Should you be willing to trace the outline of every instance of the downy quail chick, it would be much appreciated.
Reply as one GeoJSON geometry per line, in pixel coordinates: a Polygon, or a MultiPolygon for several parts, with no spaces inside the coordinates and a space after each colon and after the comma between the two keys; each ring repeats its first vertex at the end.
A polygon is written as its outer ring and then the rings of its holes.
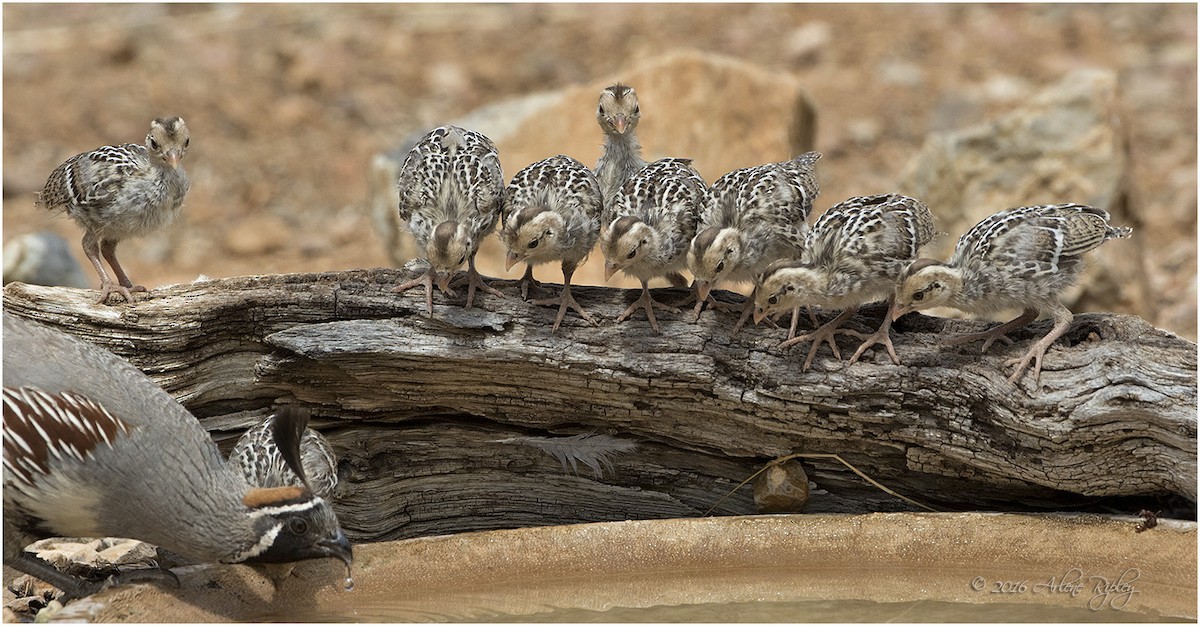
{"type": "MultiPolygon", "coordinates": [[[[274,439],[274,424],[277,414],[271,414],[249,429],[239,438],[230,454],[228,462],[253,487],[271,488],[289,486],[303,486],[306,482],[292,470],[274,439]]],[[[300,444],[301,463],[308,483],[314,495],[327,500],[331,500],[338,482],[336,458],[328,441],[317,431],[307,427],[301,437],[300,444]]],[[[297,410],[289,407],[288,411],[297,410]]]]}
{"type": "Polygon", "coordinates": [[[532,280],[532,265],[560,259],[564,283],[560,298],[534,301],[537,305],[559,305],[559,310],[551,331],[557,331],[568,308],[573,308],[586,320],[594,324],[595,320],[571,296],[571,278],[576,268],[585,260],[599,236],[601,205],[601,194],[595,177],[587,167],[571,157],[559,155],[534,163],[519,172],[505,189],[505,215],[500,236],[507,249],[506,269],[523,260],[527,265],[526,276],[532,280]]]}
{"type": "Polygon", "coordinates": [[[62,209],[84,230],[82,248],[101,278],[101,295],[97,303],[105,303],[112,292],[120,293],[131,304],[134,300],[131,292],[146,291],[145,287],[133,285],[116,258],[116,247],[120,241],[133,236],[140,236],[168,225],[176,218],[189,187],[188,177],[180,164],[189,149],[190,135],[184,122],[179,116],[153,119],[144,145],[130,144],[103,147],[71,157],[52,172],[37,200],[37,205],[51,210],[62,209]],[[115,284],[102,265],[101,256],[108,261],[116,278],[115,284]]]}
{"type": "MultiPolygon", "coordinates": [[[[87,595],[105,586],[65,574],[23,549],[33,541],[48,537],[120,537],[142,540],[196,562],[269,563],[331,557],[341,559],[349,570],[353,552],[328,502],[312,493],[308,486],[253,490],[221,456],[215,444],[193,416],[133,366],[113,354],[44,326],[4,313],[3,388],[4,409],[3,474],[4,563],[60,587],[68,598],[87,595]]],[[[301,475],[299,440],[306,423],[298,413],[283,413],[276,421],[276,440],[293,470],[301,475]]]]}
{"type": "Polygon", "coordinates": [[[698,218],[711,201],[707,184],[691,166],[691,159],[665,158],[649,164],[623,185],[604,215],[599,247],[605,256],[605,279],[609,279],[617,270],[640,279],[642,286],[642,296],[617,318],[617,323],[627,319],[640,307],[645,309],[649,321],[655,332],[659,330],[653,311],[655,306],[679,313],[678,309],[655,301],[650,296],[648,281],[653,278],[675,275],[685,266],[688,246],[695,233],[698,218]]]}
{"type": "Polygon", "coordinates": [[[504,181],[497,150],[491,140],[477,132],[453,126],[442,126],[431,131],[411,149],[403,164],[398,178],[400,218],[405,221],[429,264],[429,268],[423,276],[395,287],[393,291],[402,292],[420,285],[425,285],[427,310],[432,316],[432,289],[435,281],[443,293],[451,293],[449,283],[452,274],[464,263],[468,263],[466,308],[471,308],[476,288],[501,297],[500,292],[484,283],[475,267],[475,256],[482,239],[496,227],[502,209],[504,181]]]}
{"type": "Polygon", "coordinates": [[[597,121],[604,135],[603,151],[594,170],[599,183],[604,205],[607,209],[624,184],[647,164],[641,155],[641,147],[636,136],[636,129],[641,116],[637,95],[633,88],[619,83],[603,89],[600,95],[596,113],[597,121]]]}
{"type": "MultiPolygon", "coordinates": [[[[732,171],[719,178],[712,186],[713,203],[701,217],[697,234],[691,243],[688,259],[697,291],[696,320],[712,289],[725,280],[737,282],[752,281],[773,261],[783,258],[799,258],[808,230],[807,219],[819,189],[813,166],[821,154],[809,151],[787,162],[769,164],[732,171]]],[[[744,304],[742,314],[732,333],[736,334],[754,309],[754,292],[744,304]]]]}
{"type": "Polygon", "coordinates": [[[868,336],[837,329],[863,304],[887,298],[890,307],[897,278],[906,265],[916,258],[920,247],[930,241],[934,234],[932,214],[923,202],[896,193],[849,198],[827,210],[811,229],[801,260],[775,262],[765,270],[757,290],[755,317],[756,323],[771,312],[807,303],[843,310],[841,314],[812,333],[782,342],[781,348],[805,341],[813,341],[802,369],[809,370],[821,342],[828,342],[837,358],[841,358],[833,338],[836,332],[851,334],[865,339],[849,362],[854,363],[868,347],[881,343],[886,348],[893,362],[900,364],[889,335],[891,317],[886,315],[878,331],[868,336]]]}
{"type": "Polygon", "coordinates": [[[1044,312],[1054,319],[1054,327],[1022,356],[1005,363],[1016,367],[1008,380],[1015,384],[1032,362],[1035,385],[1039,382],[1042,361],[1046,351],[1070,326],[1073,315],[1059,300],[1060,292],[1074,283],[1084,267],[1082,256],[1110,239],[1129,237],[1133,229],[1108,225],[1109,215],[1105,210],[1078,204],[1057,204],[1007,209],[988,217],[973,227],[960,238],[949,261],[945,263],[929,259],[918,259],[908,266],[900,278],[891,314],[892,320],[911,311],[940,306],[950,306],[973,314],[987,314],[1015,308],[1023,309],[1021,315],[988,331],[964,335],[947,341],[953,345],[983,340],[982,352],[998,339],[1008,340],[1006,333],[1031,322],[1044,312]]]}

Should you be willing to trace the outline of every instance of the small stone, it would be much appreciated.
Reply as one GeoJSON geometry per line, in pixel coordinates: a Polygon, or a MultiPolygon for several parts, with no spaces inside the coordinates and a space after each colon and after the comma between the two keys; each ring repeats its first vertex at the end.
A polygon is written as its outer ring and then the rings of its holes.
{"type": "Polygon", "coordinates": [[[809,497],[809,485],[807,476],[799,462],[793,459],[780,464],[774,462],[755,478],[753,489],[756,509],[758,513],[800,513],[806,507],[809,497]]]}

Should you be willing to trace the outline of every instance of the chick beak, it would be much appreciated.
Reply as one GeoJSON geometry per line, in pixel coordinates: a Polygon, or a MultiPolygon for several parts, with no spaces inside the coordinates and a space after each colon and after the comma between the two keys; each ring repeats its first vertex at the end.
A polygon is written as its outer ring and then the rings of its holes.
{"type": "Polygon", "coordinates": [[[754,323],[757,325],[767,316],[767,311],[762,307],[756,307],[754,311],[753,318],[754,323]]]}
{"type": "Polygon", "coordinates": [[[712,284],[708,281],[697,280],[695,284],[697,291],[697,298],[699,302],[705,301],[708,297],[712,287],[712,284]]]}
{"type": "Polygon", "coordinates": [[[606,262],[604,272],[605,276],[605,280],[608,281],[611,277],[618,269],[612,262],[606,262]]]}
{"type": "Polygon", "coordinates": [[[506,256],[505,265],[505,270],[507,271],[511,270],[511,267],[517,263],[520,259],[516,253],[512,252],[508,252],[506,256]]]}
{"type": "Polygon", "coordinates": [[[626,116],[621,114],[614,117],[613,122],[614,128],[618,134],[625,134],[628,124],[626,116]]]}
{"type": "Polygon", "coordinates": [[[163,158],[165,162],[169,167],[173,168],[177,167],[181,160],[181,156],[177,151],[172,150],[164,153],[163,158]]]}
{"type": "Polygon", "coordinates": [[[900,317],[912,311],[910,306],[905,306],[898,302],[893,305],[890,314],[892,322],[896,320],[900,317]]]}
{"type": "Polygon", "coordinates": [[[452,272],[447,272],[449,273],[437,275],[435,282],[440,291],[445,294],[449,292],[449,286],[450,276],[452,272]]]}

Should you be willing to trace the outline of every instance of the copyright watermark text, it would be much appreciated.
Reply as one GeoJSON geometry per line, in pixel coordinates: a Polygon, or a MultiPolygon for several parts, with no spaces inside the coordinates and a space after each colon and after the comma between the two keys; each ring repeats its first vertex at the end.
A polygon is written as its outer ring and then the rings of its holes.
{"type": "Polygon", "coordinates": [[[970,581],[970,588],[976,592],[994,594],[1023,594],[1064,595],[1074,598],[1083,598],[1086,602],[1086,607],[1092,610],[1099,610],[1104,608],[1123,609],[1134,595],[1139,593],[1134,584],[1140,576],[1140,570],[1133,568],[1126,569],[1115,578],[1097,575],[1087,575],[1079,568],[1072,568],[1060,576],[1052,576],[1045,580],[1031,579],[1019,579],[991,580],[979,575],[970,581]]]}

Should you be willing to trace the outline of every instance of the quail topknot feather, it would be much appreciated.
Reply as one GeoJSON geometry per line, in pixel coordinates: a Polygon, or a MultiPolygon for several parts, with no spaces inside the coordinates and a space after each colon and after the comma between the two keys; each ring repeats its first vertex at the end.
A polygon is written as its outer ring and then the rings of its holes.
{"type": "Polygon", "coordinates": [[[507,249],[506,270],[522,260],[528,265],[522,285],[523,294],[532,278],[532,265],[560,259],[564,284],[559,298],[533,301],[539,305],[548,304],[560,306],[551,332],[558,330],[568,308],[574,308],[587,322],[596,322],[571,296],[571,278],[577,267],[585,260],[599,236],[601,208],[601,194],[597,180],[590,170],[580,162],[568,156],[558,155],[532,164],[517,173],[505,190],[505,209],[500,237],[507,249]]]}
{"type": "Polygon", "coordinates": [[[1041,314],[1050,314],[1055,326],[1022,356],[1005,363],[1016,366],[1008,381],[1016,383],[1032,363],[1035,384],[1039,383],[1042,361],[1046,351],[1070,326],[1073,315],[1059,300],[1059,294],[1076,281],[1084,266],[1082,256],[1111,239],[1128,237],[1133,229],[1110,226],[1107,211],[1082,204],[1057,204],[1011,208],[989,216],[966,232],[959,240],[949,262],[920,258],[908,266],[900,278],[891,315],[894,319],[911,311],[940,306],[950,306],[970,313],[986,314],[1019,308],[1023,312],[1019,316],[990,330],[949,339],[947,343],[958,344],[984,340],[982,352],[998,339],[1008,340],[1006,333],[1035,320],[1041,314]]]}
{"type": "Polygon", "coordinates": [[[189,187],[189,180],[180,163],[189,150],[190,138],[186,124],[179,116],[153,119],[144,145],[128,144],[102,147],[76,155],[60,165],[52,172],[37,200],[38,205],[51,210],[62,209],[84,230],[83,250],[101,278],[101,295],[97,303],[105,303],[111,293],[116,292],[132,303],[132,292],[147,290],[131,282],[115,256],[118,242],[130,237],[143,235],[168,225],[176,218],[189,187]],[[117,280],[110,278],[101,261],[101,255],[109,263],[117,280]]]}
{"type": "MultiPolygon", "coordinates": [[[[689,251],[689,268],[695,279],[697,298],[695,311],[697,319],[710,291],[723,281],[743,282],[755,280],[770,262],[783,258],[798,258],[803,249],[808,230],[807,220],[819,190],[814,165],[821,155],[816,152],[807,152],[789,161],[735,170],[720,177],[712,186],[713,201],[702,215],[689,251]]],[[[754,309],[754,292],[745,303],[742,314],[734,329],[735,335],[754,309]]]]}
{"type": "Polygon", "coordinates": [[[605,278],[610,278],[617,270],[640,279],[642,286],[642,296],[617,318],[618,322],[625,320],[640,307],[645,309],[652,328],[657,332],[658,326],[653,311],[655,306],[679,313],[677,309],[654,301],[649,292],[648,281],[657,277],[681,277],[677,273],[685,267],[689,243],[694,236],[698,218],[711,201],[708,185],[692,167],[690,159],[666,158],[647,165],[623,185],[611,204],[606,206],[600,239],[600,247],[605,257],[605,278]]]}
{"type": "Polygon", "coordinates": [[[430,266],[423,276],[395,287],[394,291],[401,292],[420,285],[425,285],[427,310],[432,316],[432,289],[435,282],[443,293],[451,293],[449,282],[452,274],[464,263],[468,264],[466,279],[468,291],[465,307],[471,308],[476,288],[501,297],[500,292],[485,284],[475,268],[475,256],[482,239],[493,231],[499,219],[503,201],[504,180],[497,150],[491,140],[477,132],[453,126],[442,126],[432,130],[413,146],[402,165],[398,178],[400,218],[405,221],[430,266]]]}
{"type": "MultiPolygon", "coordinates": [[[[66,575],[23,549],[33,541],[48,537],[119,537],[143,540],[196,562],[271,563],[336,557],[350,566],[353,552],[329,503],[306,487],[249,488],[238,471],[226,463],[204,428],[182,406],[130,364],[109,352],[60,332],[7,314],[3,314],[3,376],[4,426],[3,457],[4,563],[60,587],[68,598],[87,595],[105,586],[66,575]]],[[[296,473],[301,473],[299,439],[305,423],[300,414],[283,413],[276,420],[276,441],[296,473]]]]}
{"type": "Polygon", "coordinates": [[[830,344],[836,358],[841,358],[833,338],[837,331],[861,337],[864,341],[850,360],[851,365],[872,345],[883,344],[894,363],[900,364],[889,335],[891,318],[886,314],[879,329],[870,336],[838,329],[862,304],[887,299],[890,307],[897,278],[908,263],[917,257],[920,248],[934,236],[933,218],[927,206],[919,200],[898,194],[882,194],[850,198],[828,209],[812,227],[800,260],[775,262],[764,271],[756,297],[755,322],[772,312],[810,303],[843,311],[837,317],[809,334],[787,340],[779,346],[785,347],[804,341],[813,341],[802,369],[808,370],[822,341],[830,344]]]}

